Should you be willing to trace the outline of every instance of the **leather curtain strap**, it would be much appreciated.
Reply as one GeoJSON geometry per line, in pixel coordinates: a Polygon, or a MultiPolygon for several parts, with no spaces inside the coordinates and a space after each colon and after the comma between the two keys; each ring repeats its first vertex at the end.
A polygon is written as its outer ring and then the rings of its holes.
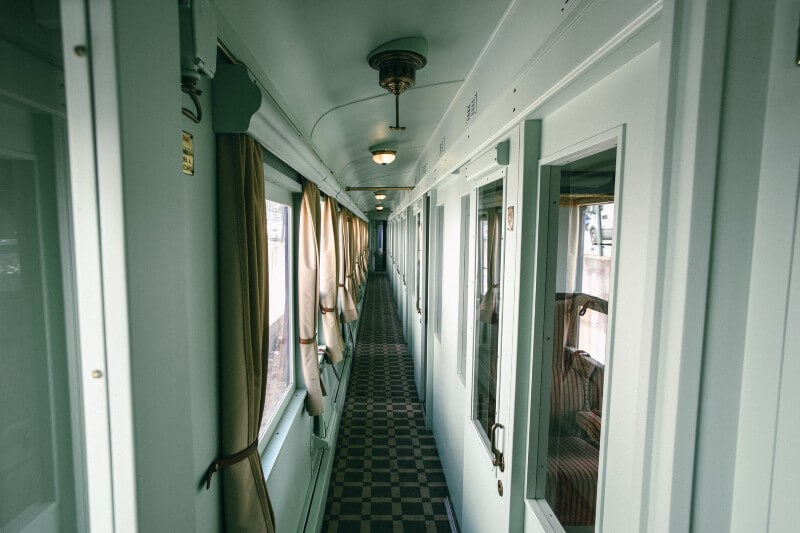
{"type": "Polygon", "coordinates": [[[211,463],[206,473],[205,479],[206,485],[206,490],[210,489],[210,486],[213,475],[218,471],[224,468],[232,466],[240,462],[248,457],[258,449],[258,439],[257,439],[246,448],[234,454],[220,458],[218,458],[211,463]]]}
{"type": "Polygon", "coordinates": [[[302,345],[307,345],[312,344],[316,342],[316,337],[311,337],[313,338],[300,338],[298,342],[302,345]]]}
{"type": "Polygon", "coordinates": [[[335,308],[331,307],[326,307],[321,304],[320,305],[320,309],[322,314],[325,314],[329,312],[335,312],[335,308]]]}
{"type": "Polygon", "coordinates": [[[343,288],[345,288],[345,284],[340,284],[342,283],[338,284],[338,287],[343,288]]]}

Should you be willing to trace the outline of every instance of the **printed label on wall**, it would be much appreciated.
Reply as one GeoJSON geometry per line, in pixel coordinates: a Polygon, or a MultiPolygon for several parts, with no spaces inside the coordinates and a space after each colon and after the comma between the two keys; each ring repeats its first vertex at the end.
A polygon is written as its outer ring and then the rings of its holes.
{"type": "Polygon", "coordinates": [[[193,135],[185,131],[182,131],[182,169],[184,174],[190,175],[194,175],[194,162],[193,139],[193,135]]]}

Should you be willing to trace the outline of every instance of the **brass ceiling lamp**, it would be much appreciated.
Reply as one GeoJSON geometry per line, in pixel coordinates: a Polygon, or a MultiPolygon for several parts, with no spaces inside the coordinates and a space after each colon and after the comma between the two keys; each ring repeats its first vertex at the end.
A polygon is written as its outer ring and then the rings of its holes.
{"type": "Polygon", "coordinates": [[[386,43],[372,51],[368,57],[368,62],[371,67],[379,71],[379,85],[395,95],[395,116],[396,120],[394,126],[390,126],[390,130],[403,131],[407,128],[399,124],[399,95],[415,85],[415,75],[417,70],[423,68],[427,62],[427,41],[422,38],[403,38],[386,43]]]}
{"type": "Polygon", "coordinates": [[[382,192],[376,192],[374,195],[374,196],[377,201],[381,201],[385,199],[387,197],[386,193],[382,192]]]}

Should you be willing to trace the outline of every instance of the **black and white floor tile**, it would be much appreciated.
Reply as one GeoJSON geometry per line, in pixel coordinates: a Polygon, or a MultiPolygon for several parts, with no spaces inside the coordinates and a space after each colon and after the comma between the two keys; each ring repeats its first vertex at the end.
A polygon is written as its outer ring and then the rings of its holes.
{"type": "Polygon", "coordinates": [[[333,533],[358,533],[451,532],[444,501],[448,492],[433,435],[425,427],[422,410],[413,379],[413,364],[404,339],[396,305],[386,275],[381,273],[371,275],[367,288],[352,373],[336,448],[336,453],[322,531],[333,533]]]}

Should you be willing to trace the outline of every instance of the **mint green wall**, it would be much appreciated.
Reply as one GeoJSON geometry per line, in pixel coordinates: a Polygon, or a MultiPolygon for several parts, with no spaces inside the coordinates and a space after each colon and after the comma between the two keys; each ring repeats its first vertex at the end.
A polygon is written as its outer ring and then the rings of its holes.
{"type": "MultiPolygon", "coordinates": [[[[216,457],[218,445],[217,298],[216,140],[209,111],[212,103],[211,80],[202,79],[199,86],[203,93],[200,97],[205,117],[199,125],[182,115],[182,128],[194,136],[195,163],[194,176],[184,177],[187,183],[185,230],[187,241],[186,273],[191,286],[187,293],[188,342],[190,357],[191,406],[192,414],[192,442],[194,453],[194,479],[203,474],[209,463],[216,457]]],[[[221,519],[219,500],[219,484],[217,479],[211,491],[201,490],[195,494],[196,531],[216,531],[221,519]]],[[[192,108],[188,96],[183,96],[183,105],[192,108]]]]}
{"type": "Polygon", "coordinates": [[[746,1],[733,1],[728,31],[737,38],[730,38],[726,64],[718,159],[706,322],[705,347],[700,394],[691,527],[697,531],[726,531],[731,527],[732,497],[736,471],[737,435],[739,420],[739,403],[748,316],[748,306],[755,219],[767,98],[767,87],[775,1],[766,1],[756,4],[746,1]]]}
{"type": "MultiPolygon", "coordinates": [[[[216,372],[216,229],[214,140],[209,113],[199,126],[182,117],[179,60],[178,5],[173,2],[128,2],[114,1],[116,51],[119,87],[129,300],[139,531],[170,531],[175,532],[218,531],[220,520],[219,477],[210,491],[200,490],[201,477],[217,449],[216,372]],[[181,171],[181,128],[193,133],[195,144],[195,176],[185,176],[181,171]]],[[[205,83],[203,101],[210,111],[210,87],[205,83]]]]}

